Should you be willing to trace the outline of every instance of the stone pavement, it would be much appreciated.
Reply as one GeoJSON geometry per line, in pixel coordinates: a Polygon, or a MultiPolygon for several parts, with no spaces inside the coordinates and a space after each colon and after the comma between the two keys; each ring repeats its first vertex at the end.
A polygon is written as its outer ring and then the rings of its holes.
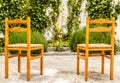
{"type": "Polygon", "coordinates": [[[10,62],[9,67],[9,78],[7,79],[4,78],[4,56],[0,56],[0,83],[104,83],[119,83],[120,81],[120,56],[119,54],[115,55],[115,59],[114,74],[114,80],[110,80],[109,77],[109,68],[110,68],[109,64],[109,59],[105,59],[105,74],[101,74],[101,57],[90,57],[89,60],[89,78],[87,82],[85,81],[84,80],[84,62],[85,61],[81,60],[81,73],[80,75],[76,75],[76,58],[75,53],[70,54],[72,55],[67,55],[63,56],[61,55],[51,54],[54,56],[49,56],[49,53],[45,53],[44,62],[44,75],[39,75],[39,59],[37,59],[33,61],[31,61],[31,79],[30,81],[26,81],[26,57],[22,57],[22,66],[21,73],[18,73],[17,70],[17,58],[10,59],[9,62],[10,62]]]}

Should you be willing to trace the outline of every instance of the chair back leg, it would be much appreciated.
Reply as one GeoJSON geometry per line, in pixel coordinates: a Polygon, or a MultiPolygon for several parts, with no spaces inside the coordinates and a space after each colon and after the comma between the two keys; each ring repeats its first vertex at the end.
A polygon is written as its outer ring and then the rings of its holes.
{"type": "Polygon", "coordinates": [[[89,80],[88,79],[88,53],[89,53],[87,49],[85,52],[85,81],[89,80]]]}
{"type": "Polygon", "coordinates": [[[42,48],[41,51],[42,58],[40,58],[40,75],[43,75],[43,71],[44,59],[44,48],[42,48]]]}
{"type": "Polygon", "coordinates": [[[30,53],[31,55],[30,50],[28,50],[27,53],[27,69],[26,80],[29,81],[30,79],[30,53]]]}
{"type": "Polygon", "coordinates": [[[114,75],[114,50],[111,51],[111,52],[110,65],[110,80],[113,80],[114,78],[113,79],[114,75]]]}

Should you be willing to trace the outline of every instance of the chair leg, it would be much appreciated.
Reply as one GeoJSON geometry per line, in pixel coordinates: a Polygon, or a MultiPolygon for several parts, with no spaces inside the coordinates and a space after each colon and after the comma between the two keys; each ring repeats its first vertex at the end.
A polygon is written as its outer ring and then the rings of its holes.
{"type": "Polygon", "coordinates": [[[77,75],[79,75],[79,58],[77,56],[77,75]]]}
{"type": "Polygon", "coordinates": [[[30,79],[30,51],[27,51],[27,71],[26,80],[29,81],[30,79]]]}
{"type": "Polygon", "coordinates": [[[85,81],[89,80],[88,79],[88,51],[86,51],[85,54],[85,81]]]}
{"type": "Polygon", "coordinates": [[[43,75],[43,71],[44,59],[44,48],[42,48],[41,51],[42,58],[40,60],[40,75],[43,75]]]}
{"type": "Polygon", "coordinates": [[[110,66],[110,80],[113,80],[114,78],[114,72],[113,74],[114,70],[114,50],[112,50],[111,53],[110,66]]]}
{"type": "Polygon", "coordinates": [[[101,70],[102,74],[104,74],[104,54],[105,56],[104,51],[102,51],[102,66],[101,64],[102,68],[101,70]]]}
{"type": "Polygon", "coordinates": [[[20,57],[21,51],[19,49],[18,54],[18,71],[20,74],[21,70],[21,55],[20,57]]]}
{"type": "Polygon", "coordinates": [[[40,61],[40,75],[43,75],[43,56],[40,61]]]}
{"type": "Polygon", "coordinates": [[[77,57],[76,55],[77,59],[77,64],[76,65],[77,69],[76,67],[77,73],[78,76],[79,74],[79,64],[80,66],[79,61],[79,56],[78,58],[79,54],[79,49],[77,47],[77,57]]]}
{"type": "Polygon", "coordinates": [[[8,75],[9,71],[8,73],[9,66],[7,65],[9,65],[8,61],[9,63],[8,58],[8,51],[9,50],[5,49],[5,78],[8,78],[8,75]]]}

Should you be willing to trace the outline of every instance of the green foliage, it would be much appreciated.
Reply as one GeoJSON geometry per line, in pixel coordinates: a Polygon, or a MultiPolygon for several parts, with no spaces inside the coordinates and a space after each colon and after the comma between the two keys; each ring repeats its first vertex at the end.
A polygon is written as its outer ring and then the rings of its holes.
{"type": "Polygon", "coordinates": [[[79,44],[85,43],[85,31],[86,33],[85,28],[81,28],[83,29],[79,29],[75,31],[75,32],[71,34],[69,42],[69,45],[72,51],[76,51],[76,47],[78,43],[79,44]]]}
{"type": "Polygon", "coordinates": [[[116,18],[119,14],[120,16],[120,0],[115,6],[115,12],[116,18]]]}
{"type": "Polygon", "coordinates": [[[120,40],[115,40],[115,50],[116,54],[118,52],[120,52],[120,40]]]}
{"type": "Polygon", "coordinates": [[[68,36],[69,37],[73,30],[79,28],[80,21],[79,18],[81,10],[80,7],[81,9],[81,4],[83,0],[68,0],[68,4],[67,2],[68,5],[68,9],[69,15],[67,19],[67,26],[68,34],[67,32],[68,36]]]}
{"type": "Polygon", "coordinates": [[[49,4],[46,0],[31,0],[33,1],[29,1],[30,6],[30,10],[29,10],[28,14],[31,18],[31,25],[32,29],[36,30],[40,32],[44,32],[46,28],[50,26],[50,24],[49,26],[50,22],[48,16],[46,14],[46,9],[48,8],[49,4]]]}
{"type": "MultiPolygon", "coordinates": [[[[10,33],[9,40],[10,45],[11,44],[22,43],[26,43],[27,39],[26,33],[24,32],[13,32],[15,33],[10,33]]],[[[43,44],[44,46],[44,51],[47,51],[47,42],[43,36],[43,35],[38,32],[34,31],[31,31],[31,43],[36,44],[43,44]]],[[[34,53],[35,53],[35,51],[31,52],[34,53]]]]}
{"type": "Polygon", "coordinates": [[[3,4],[3,0],[0,0],[0,33],[4,32],[4,23],[5,17],[8,17],[8,14],[9,10],[8,12],[9,8],[6,0],[3,4]],[[6,11],[5,12],[5,10],[6,10],[6,11]]]}
{"type": "Polygon", "coordinates": [[[4,39],[0,39],[0,53],[3,52],[3,48],[4,44],[3,41],[4,43],[4,39]]]}
{"type": "Polygon", "coordinates": [[[25,18],[27,15],[29,8],[28,0],[1,0],[0,9],[0,31],[4,33],[4,25],[5,17],[8,17],[9,19],[14,18],[25,18]]]}
{"type": "MultiPolygon", "coordinates": [[[[48,46],[51,47],[57,47],[58,45],[58,41],[54,40],[49,40],[48,42],[48,46]]],[[[69,46],[69,42],[67,41],[61,41],[60,47],[65,47],[69,46]]]]}
{"type": "Polygon", "coordinates": [[[112,2],[112,0],[87,0],[86,11],[87,9],[88,15],[91,19],[103,18],[107,18],[108,19],[112,17],[113,16],[114,16],[113,12],[114,10],[112,2]]]}

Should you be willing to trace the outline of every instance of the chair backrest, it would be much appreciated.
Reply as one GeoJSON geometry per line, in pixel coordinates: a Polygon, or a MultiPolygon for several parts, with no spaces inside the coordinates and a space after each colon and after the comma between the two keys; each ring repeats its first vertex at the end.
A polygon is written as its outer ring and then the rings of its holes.
{"type": "Polygon", "coordinates": [[[30,44],[31,40],[30,42],[31,39],[30,38],[31,34],[30,36],[30,17],[26,17],[28,18],[26,20],[16,19],[9,20],[8,18],[5,18],[5,45],[6,47],[9,43],[9,32],[26,32],[27,34],[27,45],[29,48],[30,44]],[[8,26],[12,24],[24,24],[28,27],[23,28],[25,27],[18,27],[17,25],[14,27],[10,27],[8,26]],[[16,26],[17,26],[17,27],[16,28],[16,26]]]}
{"type": "Polygon", "coordinates": [[[90,20],[87,16],[86,21],[86,47],[88,47],[89,41],[89,33],[92,32],[110,32],[111,34],[111,45],[114,46],[114,33],[115,23],[115,19],[113,16],[111,20],[103,19],[93,19],[95,20],[91,19],[90,20]],[[93,28],[89,26],[92,24],[109,24],[112,26],[110,27],[105,27],[101,26],[93,28]]]}

